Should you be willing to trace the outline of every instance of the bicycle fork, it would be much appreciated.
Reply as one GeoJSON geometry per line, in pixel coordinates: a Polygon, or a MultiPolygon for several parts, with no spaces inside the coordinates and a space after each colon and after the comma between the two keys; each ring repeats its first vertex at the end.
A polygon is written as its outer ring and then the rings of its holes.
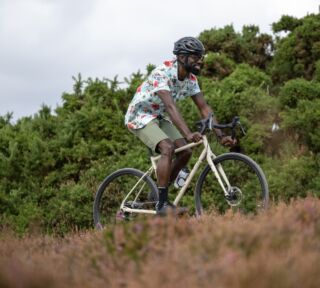
{"type": "Polygon", "coordinates": [[[217,178],[218,182],[223,190],[225,198],[227,196],[229,196],[229,192],[231,188],[231,185],[225,173],[221,164],[216,165],[214,164],[212,159],[214,159],[217,157],[216,156],[212,151],[209,145],[207,139],[204,140],[208,143],[206,143],[205,144],[207,148],[206,154],[207,160],[208,163],[216,178],[217,178]]]}

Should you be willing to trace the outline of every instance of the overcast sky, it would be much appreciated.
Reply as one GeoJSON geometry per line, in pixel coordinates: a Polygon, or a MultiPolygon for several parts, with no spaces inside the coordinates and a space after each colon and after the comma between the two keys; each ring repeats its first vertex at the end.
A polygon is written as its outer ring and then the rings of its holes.
{"type": "Polygon", "coordinates": [[[279,20],[282,15],[288,15],[300,18],[311,13],[318,13],[320,0],[247,0],[163,0],[159,1],[145,0],[0,0],[0,116],[12,111],[15,119],[35,114],[44,103],[55,109],[57,105],[61,105],[61,93],[72,91],[73,81],[71,77],[81,73],[84,77],[112,78],[117,74],[120,80],[139,70],[144,73],[147,63],[157,64],[172,57],[173,42],[184,36],[198,36],[204,29],[221,28],[231,23],[237,31],[241,31],[242,26],[253,24],[259,26],[261,32],[271,33],[271,24],[279,20]]]}

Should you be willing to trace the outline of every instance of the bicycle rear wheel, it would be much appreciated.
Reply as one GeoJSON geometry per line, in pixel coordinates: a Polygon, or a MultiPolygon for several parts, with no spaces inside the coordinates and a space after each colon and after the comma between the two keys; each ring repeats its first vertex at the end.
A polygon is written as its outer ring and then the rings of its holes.
{"type": "Polygon", "coordinates": [[[213,210],[223,213],[229,208],[232,207],[233,209],[243,213],[255,213],[267,209],[268,205],[269,197],[268,185],[264,173],[257,163],[247,156],[239,153],[226,153],[212,160],[217,168],[220,164],[221,165],[230,185],[223,184],[230,195],[226,197],[224,194],[223,190],[209,165],[207,165],[197,181],[195,193],[195,198],[196,214],[200,215],[207,211],[209,212],[213,210]]]}
{"type": "Polygon", "coordinates": [[[131,168],[125,168],[116,171],[105,178],[99,187],[96,193],[93,206],[93,212],[94,224],[96,228],[101,229],[108,224],[114,223],[118,220],[129,220],[133,215],[132,213],[121,211],[120,207],[122,202],[131,190],[134,189],[124,203],[125,207],[136,209],[154,209],[155,202],[158,198],[157,186],[148,174],[143,177],[144,173],[139,170],[131,168]]]}

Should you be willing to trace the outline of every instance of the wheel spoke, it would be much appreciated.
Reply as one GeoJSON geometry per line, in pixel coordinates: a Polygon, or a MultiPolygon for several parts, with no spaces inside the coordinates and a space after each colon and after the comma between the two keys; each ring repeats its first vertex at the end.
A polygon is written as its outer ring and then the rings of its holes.
{"type": "Polygon", "coordinates": [[[155,184],[149,176],[145,176],[142,180],[138,181],[143,176],[143,172],[135,169],[126,168],[117,171],[106,178],[99,188],[96,195],[94,203],[94,221],[96,227],[104,226],[110,223],[113,223],[120,219],[130,220],[134,215],[131,213],[121,211],[121,204],[123,203],[125,207],[135,209],[150,209],[154,207],[154,202],[150,201],[151,197],[157,199],[157,189],[155,184]],[[127,196],[130,191],[131,192],[127,198],[127,196]]]}
{"type": "Polygon", "coordinates": [[[244,213],[256,213],[266,208],[268,200],[268,188],[262,171],[254,161],[244,155],[235,153],[228,153],[217,157],[214,161],[215,165],[220,164],[227,177],[231,187],[227,187],[228,195],[224,196],[222,190],[216,178],[208,166],[201,175],[197,184],[196,193],[196,208],[199,215],[204,211],[216,210],[223,213],[231,207],[234,210],[244,213]]]}

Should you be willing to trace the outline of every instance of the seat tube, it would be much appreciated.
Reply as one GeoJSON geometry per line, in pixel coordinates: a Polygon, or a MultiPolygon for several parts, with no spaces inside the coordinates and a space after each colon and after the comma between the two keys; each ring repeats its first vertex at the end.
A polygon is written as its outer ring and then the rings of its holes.
{"type": "Polygon", "coordinates": [[[204,148],[202,152],[197,161],[190,172],[183,187],[180,189],[178,194],[175,199],[173,203],[175,205],[177,205],[187,189],[194,176],[202,162],[205,158],[207,153],[207,149],[208,145],[205,144],[208,143],[205,135],[204,135],[202,140],[198,142],[194,143],[187,144],[186,146],[178,148],[175,151],[175,153],[182,151],[188,148],[190,148],[203,144],[204,146],[204,148]]]}
{"type": "Polygon", "coordinates": [[[193,167],[188,176],[184,185],[180,190],[173,203],[173,204],[177,206],[180,200],[184,194],[188,187],[194,176],[201,164],[204,159],[205,159],[207,151],[205,145],[205,147],[196,163],[193,167]]]}

